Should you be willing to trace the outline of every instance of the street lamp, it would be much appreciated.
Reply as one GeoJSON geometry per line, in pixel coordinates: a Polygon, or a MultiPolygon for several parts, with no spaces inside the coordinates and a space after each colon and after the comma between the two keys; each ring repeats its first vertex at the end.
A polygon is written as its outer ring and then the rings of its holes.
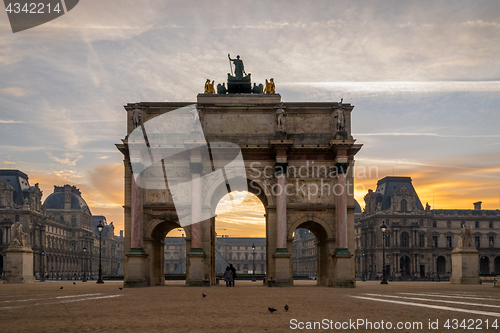
{"type": "Polygon", "coordinates": [[[86,255],[87,249],[84,245],[83,250],[84,255],[83,258],[83,277],[82,282],[87,282],[86,274],[86,270],[85,266],[86,262],[86,255]]]}
{"type": "Polygon", "coordinates": [[[385,255],[385,235],[387,227],[384,221],[380,227],[381,230],[383,235],[383,277],[381,283],[382,284],[388,284],[386,278],[385,255]]]}
{"type": "Polygon", "coordinates": [[[365,271],[366,265],[365,252],[363,251],[361,255],[363,264],[362,271],[362,281],[366,281],[366,276],[365,278],[366,269],[365,271]]]}
{"type": "Polygon", "coordinates": [[[102,221],[99,221],[99,223],[97,226],[97,228],[99,232],[99,262],[98,275],[98,279],[96,283],[100,284],[104,283],[103,279],[102,278],[102,264],[101,260],[102,246],[102,230],[104,226],[103,227],[102,221]]]}
{"type": "Polygon", "coordinates": [[[255,246],[256,245],[252,244],[253,258],[253,273],[252,282],[256,282],[255,271],[255,246]]]}
{"type": "Polygon", "coordinates": [[[42,255],[42,274],[40,280],[42,282],[46,281],[45,280],[45,257],[46,255],[44,250],[43,249],[41,253],[42,255]]]}

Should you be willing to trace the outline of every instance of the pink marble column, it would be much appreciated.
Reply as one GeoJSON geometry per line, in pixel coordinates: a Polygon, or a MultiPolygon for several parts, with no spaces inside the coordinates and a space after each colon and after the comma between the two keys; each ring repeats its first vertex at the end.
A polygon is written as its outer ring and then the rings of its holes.
{"type": "Polygon", "coordinates": [[[192,223],[191,228],[191,248],[201,248],[201,217],[202,209],[201,194],[202,190],[201,185],[201,174],[199,173],[192,172],[191,193],[191,219],[192,223]]]}
{"type": "Polygon", "coordinates": [[[277,201],[276,205],[277,213],[277,248],[287,248],[287,231],[286,208],[286,174],[280,173],[277,179],[278,188],[277,193],[277,201]]]}
{"type": "Polygon", "coordinates": [[[133,175],[131,181],[132,186],[131,201],[131,248],[142,248],[142,205],[141,196],[142,192],[140,186],[138,185],[140,176],[137,177],[136,181],[133,175]]]}
{"type": "Polygon", "coordinates": [[[346,177],[345,173],[339,172],[337,181],[338,183],[339,189],[341,192],[337,197],[337,208],[336,206],[337,214],[337,219],[338,241],[338,248],[346,249],[348,248],[347,239],[347,198],[346,177]]]}

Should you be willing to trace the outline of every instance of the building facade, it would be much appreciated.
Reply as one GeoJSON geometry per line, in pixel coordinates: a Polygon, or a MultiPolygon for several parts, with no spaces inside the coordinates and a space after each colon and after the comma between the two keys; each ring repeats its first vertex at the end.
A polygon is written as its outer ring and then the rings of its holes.
{"type": "Polygon", "coordinates": [[[495,273],[500,274],[500,241],[498,237],[500,230],[500,210],[481,210],[481,202],[474,203],[474,209],[433,209],[427,204],[423,206],[414,188],[410,177],[386,177],[378,181],[376,191],[369,190],[365,197],[365,207],[362,217],[355,224],[355,245],[356,278],[365,279],[377,279],[382,277],[383,269],[383,252],[385,252],[385,262],[386,276],[395,279],[448,279],[452,276],[451,251],[457,247],[459,230],[464,226],[472,226],[476,247],[479,251],[478,260],[481,274],[495,273]],[[385,249],[383,245],[384,238],[380,227],[384,222],[387,227],[385,234],[385,249]]]}
{"type": "MultiPolygon", "coordinates": [[[[27,175],[19,170],[0,170],[0,250],[2,254],[0,264],[1,272],[5,272],[4,257],[5,251],[10,245],[10,230],[13,223],[20,221],[24,230],[28,235],[28,244],[34,252],[33,269],[34,274],[37,279],[74,279],[81,278],[85,272],[86,277],[97,277],[99,254],[99,233],[93,223],[93,218],[90,209],[76,187],[68,185],[54,187],[54,192],[49,195],[42,204],[42,192],[37,184],[30,186],[27,175]]],[[[115,275],[119,273],[119,268],[123,268],[123,233],[118,237],[114,236],[114,227],[112,223],[108,224],[104,216],[99,216],[104,226],[102,233],[102,263],[104,275],[115,275]]]]}

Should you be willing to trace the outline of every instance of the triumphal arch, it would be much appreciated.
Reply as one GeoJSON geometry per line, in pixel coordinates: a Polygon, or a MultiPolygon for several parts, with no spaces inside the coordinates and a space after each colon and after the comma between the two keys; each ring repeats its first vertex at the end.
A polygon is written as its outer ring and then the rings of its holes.
{"type": "Polygon", "coordinates": [[[198,95],[196,103],[174,102],[144,102],[127,104],[127,135],[117,147],[124,155],[125,201],[125,287],[164,285],[164,238],[171,229],[183,228],[186,236],[186,286],[215,285],[215,208],[222,197],[234,191],[247,191],[256,195],[265,206],[266,234],[266,283],[270,286],[293,285],[292,265],[293,261],[292,241],[295,228],[308,228],[317,238],[318,285],[337,287],[354,287],[354,219],[353,174],[354,156],[362,146],[351,137],[351,114],[353,106],[340,102],[286,102],[276,93],[273,80],[266,80],[266,85],[251,85],[251,78],[234,61],[236,75],[228,74],[228,84],[218,84],[216,93],[213,81],[207,80],[204,93],[198,95]]]}

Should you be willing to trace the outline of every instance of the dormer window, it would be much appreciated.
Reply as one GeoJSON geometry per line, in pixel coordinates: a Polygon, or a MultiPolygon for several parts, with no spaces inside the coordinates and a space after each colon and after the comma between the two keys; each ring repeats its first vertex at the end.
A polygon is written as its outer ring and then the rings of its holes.
{"type": "Polygon", "coordinates": [[[402,199],[400,203],[401,209],[401,211],[406,212],[407,210],[407,201],[404,199],[402,199]]]}

